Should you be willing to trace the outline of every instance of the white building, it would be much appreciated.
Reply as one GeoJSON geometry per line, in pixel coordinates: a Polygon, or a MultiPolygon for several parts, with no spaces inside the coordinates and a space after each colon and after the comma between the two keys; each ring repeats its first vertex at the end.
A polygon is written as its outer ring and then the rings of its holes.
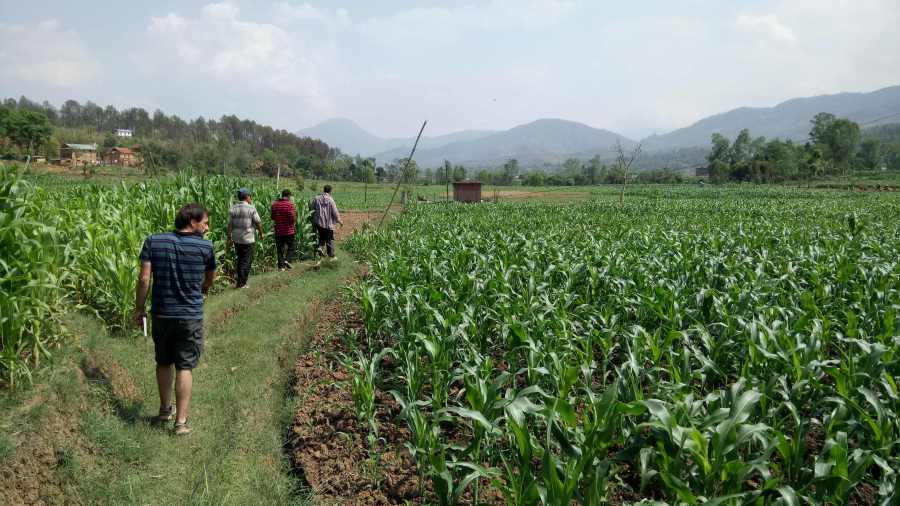
{"type": "Polygon", "coordinates": [[[116,129],[114,134],[118,137],[133,137],[133,130],[129,129],[116,129]]]}

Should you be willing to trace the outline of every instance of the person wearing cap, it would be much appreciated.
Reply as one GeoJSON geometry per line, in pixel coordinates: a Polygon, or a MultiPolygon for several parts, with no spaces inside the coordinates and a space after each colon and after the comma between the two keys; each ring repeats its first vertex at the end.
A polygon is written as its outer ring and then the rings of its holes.
{"type": "Polygon", "coordinates": [[[252,264],[255,242],[254,227],[262,240],[264,232],[259,214],[252,202],[251,192],[246,188],[240,188],[237,196],[239,201],[230,208],[227,230],[228,247],[234,245],[236,259],[235,288],[241,288],[246,287],[252,264]]]}
{"type": "Polygon", "coordinates": [[[290,261],[294,259],[297,210],[291,199],[291,191],[285,188],[281,193],[281,197],[272,203],[270,214],[274,224],[274,231],[278,265],[278,269],[288,269],[292,268],[290,261]]]}

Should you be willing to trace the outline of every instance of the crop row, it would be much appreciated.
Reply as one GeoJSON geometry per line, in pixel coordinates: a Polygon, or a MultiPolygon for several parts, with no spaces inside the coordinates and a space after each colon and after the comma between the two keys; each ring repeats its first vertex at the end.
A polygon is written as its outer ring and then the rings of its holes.
{"type": "MultiPolygon", "coordinates": [[[[184,203],[199,202],[210,211],[210,231],[206,237],[212,240],[221,271],[227,275],[233,270],[233,255],[226,252],[226,230],[228,211],[238,187],[247,186],[254,188],[254,202],[269,234],[273,231],[268,209],[276,194],[276,187],[225,176],[195,177],[184,175],[130,185],[73,184],[69,186],[37,186],[19,176],[13,169],[0,166],[0,245],[4,253],[0,263],[0,381],[13,382],[29,376],[32,368],[49,355],[49,350],[58,340],[59,318],[66,308],[81,306],[100,315],[111,328],[121,331],[127,327],[133,306],[140,248],[146,235],[172,229],[175,214],[184,203]]],[[[274,243],[269,237],[257,245],[255,266],[265,268],[275,265],[274,243]]],[[[312,252],[312,226],[301,211],[298,221],[299,252],[312,252]]],[[[297,201],[298,209],[306,210],[305,201],[297,201]]]]}
{"type": "Polygon", "coordinates": [[[353,237],[351,246],[368,257],[371,275],[357,287],[370,347],[352,361],[354,399],[377,434],[369,392],[380,387],[396,396],[412,435],[409,448],[439,503],[477,502],[501,495],[506,504],[596,504],[654,500],[688,504],[833,503],[874,498],[886,505],[900,499],[895,480],[900,464],[900,322],[900,202],[890,197],[760,190],[748,194],[681,189],[682,195],[634,200],[623,205],[599,201],[576,205],[422,205],[398,218],[390,229],[353,237]]]}

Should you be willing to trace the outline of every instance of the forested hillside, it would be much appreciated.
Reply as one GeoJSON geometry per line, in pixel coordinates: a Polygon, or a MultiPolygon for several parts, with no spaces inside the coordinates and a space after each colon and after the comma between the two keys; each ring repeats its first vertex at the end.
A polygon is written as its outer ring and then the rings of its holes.
{"type": "Polygon", "coordinates": [[[102,149],[116,146],[139,147],[145,166],[150,170],[190,167],[202,171],[237,173],[272,172],[278,167],[303,173],[321,173],[332,149],[321,140],[298,136],[292,133],[231,115],[224,115],[218,120],[200,117],[188,120],[156,110],[152,114],[141,108],[116,109],[113,105],[102,107],[90,101],[83,104],[69,99],[59,108],[47,102],[38,103],[23,96],[19,99],[5,99],[0,110],[0,157],[14,159],[29,154],[43,155],[50,159],[58,158],[59,146],[64,143],[97,143],[102,149]],[[134,137],[117,138],[112,133],[117,129],[133,129],[134,137]],[[48,131],[44,128],[47,124],[52,128],[48,131]],[[24,131],[31,135],[19,135],[24,131]]]}

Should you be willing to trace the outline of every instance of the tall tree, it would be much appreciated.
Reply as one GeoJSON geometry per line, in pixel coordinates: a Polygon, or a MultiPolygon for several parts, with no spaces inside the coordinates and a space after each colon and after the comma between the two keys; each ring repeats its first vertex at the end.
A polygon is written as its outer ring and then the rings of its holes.
{"type": "Polygon", "coordinates": [[[6,120],[6,135],[21,149],[29,155],[33,154],[35,147],[43,145],[50,137],[52,131],[52,127],[47,116],[43,113],[35,110],[25,109],[20,109],[12,112],[6,120]]]}
{"type": "Polygon", "coordinates": [[[712,148],[707,158],[710,165],[711,165],[717,161],[726,162],[729,160],[731,149],[731,142],[725,137],[718,133],[714,133],[711,138],[712,148]]]}
{"type": "Polygon", "coordinates": [[[880,142],[876,139],[867,139],[861,143],[859,157],[861,166],[867,169],[872,170],[880,168],[884,159],[880,142]]]}
{"type": "Polygon", "coordinates": [[[513,158],[508,160],[503,166],[502,184],[508,185],[512,183],[515,178],[519,173],[519,164],[517,159],[513,158]]]}
{"type": "Polygon", "coordinates": [[[640,155],[642,148],[642,144],[638,143],[633,149],[628,152],[624,148],[618,139],[615,146],[615,151],[618,168],[622,171],[623,183],[620,199],[620,204],[624,202],[624,196],[627,185],[629,171],[633,163],[640,155]]]}
{"type": "Polygon", "coordinates": [[[741,130],[737,137],[735,139],[731,147],[730,159],[732,166],[750,159],[751,137],[748,129],[745,128],[741,130]]]}

